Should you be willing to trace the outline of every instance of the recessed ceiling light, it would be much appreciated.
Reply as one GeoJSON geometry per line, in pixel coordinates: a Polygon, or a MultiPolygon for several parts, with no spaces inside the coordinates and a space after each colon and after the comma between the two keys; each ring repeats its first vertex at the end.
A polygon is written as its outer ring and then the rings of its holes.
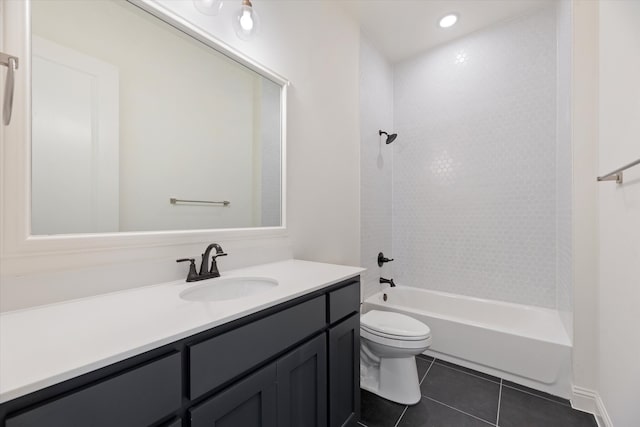
{"type": "Polygon", "coordinates": [[[439,24],[440,28],[448,28],[452,26],[456,23],[458,19],[458,15],[456,14],[448,14],[440,19],[439,24]]]}

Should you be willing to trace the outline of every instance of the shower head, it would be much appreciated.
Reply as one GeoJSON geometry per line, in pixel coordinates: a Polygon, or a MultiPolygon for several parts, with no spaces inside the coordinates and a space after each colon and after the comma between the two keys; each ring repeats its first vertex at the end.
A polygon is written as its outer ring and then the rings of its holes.
{"type": "Polygon", "coordinates": [[[386,134],[386,139],[385,143],[387,144],[391,144],[397,137],[397,134],[388,134],[387,132],[380,130],[379,129],[379,134],[380,136],[384,134],[385,136],[386,134]]]}

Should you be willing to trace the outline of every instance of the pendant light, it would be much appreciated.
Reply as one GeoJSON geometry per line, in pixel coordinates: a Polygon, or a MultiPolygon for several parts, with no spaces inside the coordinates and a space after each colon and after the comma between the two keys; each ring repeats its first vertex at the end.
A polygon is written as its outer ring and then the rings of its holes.
{"type": "Polygon", "coordinates": [[[237,36],[241,39],[247,41],[254,37],[258,33],[260,25],[260,20],[250,0],[242,0],[242,4],[239,10],[235,14],[233,20],[233,25],[237,36]]]}
{"type": "Polygon", "coordinates": [[[222,7],[223,1],[221,0],[193,0],[194,6],[200,13],[211,16],[216,16],[219,12],[222,7]]]}

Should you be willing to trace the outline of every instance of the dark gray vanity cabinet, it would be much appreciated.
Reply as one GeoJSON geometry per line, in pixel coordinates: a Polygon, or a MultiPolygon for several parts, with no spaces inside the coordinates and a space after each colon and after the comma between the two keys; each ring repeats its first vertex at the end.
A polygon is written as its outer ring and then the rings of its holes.
{"type": "Polygon", "coordinates": [[[121,373],[116,376],[51,400],[23,413],[7,418],[5,427],[33,427],[37,426],[58,427],[83,426],[102,427],[111,427],[115,426],[130,427],[150,425],[178,410],[182,404],[181,385],[181,354],[175,353],[160,359],[121,373]]]}
{"type": "Polygon", "coordinates": [[[278,427],[326,427],[328,414],[327,393],[327,339],[326,334],[322,334],[314,339],[289,353],[277,361],[278,427]]]}
{"type": "Polygon", "coordinates": [[[359,418],[360,413],[359,362],[360,353],[359,316],[357,312],[329,329],[329,399],[330,427],[355,426],[359,418]]]}
{"type": "Polygon", "coordinates": [[[271,358],[286,349],[325,328],[326,324],[326,297],[321,295],[282,311],[272,314],[209,339],[189,346],[190,386],[190,399],[196,399],[209,391],[219,387],[245,372],[271,358]]]}
{"type": "Polygon", "coordinates": [[[278,427],[276,401],[277,403],[276,386],[276,364],[271,364],[219,393],[190,410],[191,427],[278,427]]]}
{"type": "Polygon", "coordinates": [[[327,427],[327,373],[326,334],[321,334],[251,375],[223,390],[201,404],[196,406],[190,410],[191,427],[221,427],[225,426],[260,427],[327,427]]]}
{"type": "Polygon", "coordinates": [[[355,425],[359,417],[359,278],[353,278],[148,352],[13,400],[0,405],[0,427],[113,427],[338,427],[355,425]]]}

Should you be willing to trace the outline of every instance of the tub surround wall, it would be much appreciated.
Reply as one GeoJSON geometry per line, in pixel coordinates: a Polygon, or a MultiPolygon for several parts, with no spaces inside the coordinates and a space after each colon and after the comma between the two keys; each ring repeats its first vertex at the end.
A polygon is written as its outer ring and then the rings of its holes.
{"type": "Polygon", "coordinates": [[[394,124],[401,137],[394,145],[393,209],[393,243],[395,276],[398,284],[551,308],[556,308],[557,201],[556,130],[557,80],[556,12],[550,7],[511,21],[493,26],[433,49],[424,54],[396,65],[394,69],[394,124]]]}
{"type": "Polygon", "coordinates": [[[377,254],[382,251],[388,257],[392,257],[392,193],[393,145],[386,145],[378,133],[378,129],[393,133],[393,71],[391,66],[379,52],[362,35],[360,47],[360,113],[361,157],[360,161],[361,187],[361,265],[368,270],[362,274],[362,288],[363,300],[379,291],[383,285],[379,283],[379,276],[393,277],[393,263],[385,263],[381,269],[377,263],[377,254]]]}

